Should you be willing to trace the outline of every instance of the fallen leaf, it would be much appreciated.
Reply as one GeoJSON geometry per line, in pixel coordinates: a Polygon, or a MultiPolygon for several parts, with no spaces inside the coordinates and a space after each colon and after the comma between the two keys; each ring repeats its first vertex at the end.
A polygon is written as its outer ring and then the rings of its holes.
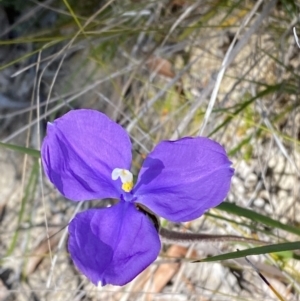
{"type": "MultiPolygon", "coordinates": [[[[148,268],[136,279],[135,284],[131,292],[138,292],[145,289],[148,281],[152,281],[150,287],[147,287],[147,291],[150,293],[147,297],[147,300],[151,300],[153,294],[161,292],[168,282],[172,280],[172,279],[177,273],[182,263],[174,261],[175,262],[169,262],[160,264],[157,269],[153,272],[154,265],[152,265],[148,268]]],[[[172,245],[165,254],[166,258],[174,259],[179,258],[185,258],[188,248],[181,246],[176,245],[172,245]]],[[[193,252],[192,257],[196,257],[196,252],[193,252]]]]}
{"type": "Polygon", "coordinates": [[[147,62],[146,64],[150,71],[155,72],[160,75],[170,78],[174,78],[175,76],[175,74],[172,69],[172,65],[168,60],[158,57],[156,57],[152,56],[147,62]]]}

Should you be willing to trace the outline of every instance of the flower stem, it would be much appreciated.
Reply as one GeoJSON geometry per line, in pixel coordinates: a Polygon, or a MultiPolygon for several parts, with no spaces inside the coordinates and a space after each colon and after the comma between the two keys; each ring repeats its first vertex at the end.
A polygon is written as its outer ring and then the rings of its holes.
{"type": "Polygon", "coordinates": [[[160,236],[162,240],[163,241],[167,243],[186,243],[205,242],[209,241],[222,242],[224,241],[229,242],[240,242],[256,244],[261,244],[265,245],[270,243],[268,242],[239,236],[233,235],[216,235],[212,234],[192,233],[188,233],[178,232],[166,229],[166,228],[161,227],[159,231],[160,236]]]}

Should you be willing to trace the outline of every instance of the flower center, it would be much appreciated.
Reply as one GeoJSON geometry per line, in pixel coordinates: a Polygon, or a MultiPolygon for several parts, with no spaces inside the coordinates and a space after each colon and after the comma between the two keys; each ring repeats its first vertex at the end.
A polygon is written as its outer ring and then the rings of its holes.
{"type": "Polygon", "coordinates": [[[119,177],[122,183],[122,188],[125,192],[129,192],[132,190],[133,186],[133,177],[132,173],[128,170],[124,169],[116,168],[112,171],[112,175],[111,175],[113,180],[117,180],[119,177]]]}

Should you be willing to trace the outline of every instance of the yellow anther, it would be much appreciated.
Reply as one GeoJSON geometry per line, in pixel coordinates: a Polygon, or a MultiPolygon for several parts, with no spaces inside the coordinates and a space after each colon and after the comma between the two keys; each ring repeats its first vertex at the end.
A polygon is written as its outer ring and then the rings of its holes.
{"type": "Polygon", "coordinates": [[[126,192],[130,192],[132,190],[133,186],[133,182],[126,182],[122,184],[122,189],[126,192]]]}
{"type": "Polygon", "coordinates": [[[113,180],[117,180],[119,177],[122,183],[122,188],[125,192],[129,192],[132,190],[133,186],[133,176],[131,172],[125,169],[115,168],[112,172],[112,178],[113,180]]]}

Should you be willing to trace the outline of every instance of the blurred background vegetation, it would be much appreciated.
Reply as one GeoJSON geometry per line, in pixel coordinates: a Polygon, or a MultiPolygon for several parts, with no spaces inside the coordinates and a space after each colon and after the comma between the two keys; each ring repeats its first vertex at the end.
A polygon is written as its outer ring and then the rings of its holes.
{"type": "Polygon", "coordinates": [[[293,27],[300,34],[300,2],[289,0],[274,1],[226,0],[104,1],[46,0],[1,0],[0,5],[0,290],[0,300],[255,300],[300,300],[300,241],[300,51],[293,34],[293,27]],[[91,108],[102,111],[126,128],[132,138],[134,159],[133,170],[136,175],[143,159],[158,141],[196,135],[208,136],[224,145],[236,170],[227,202],[195,221],[183,224],[173,224],[163,221],[163,226],[180,231],[231,234],[264,240],[276,245],[272,254],[268,248],[261,250],[249,258],[256,268],[269,279],[276,293],[262,281],[254,267],[235,254],[231,260],[191,264],[192,260],[233,252],[237,249],[252,249],[255,245],[226,242],[186,245],[164,245],[159,259],[133,282],[124,287],[95,288],[72,266],[66,248],[66,226],[77,211],[93,206],[107,206],[111,200],[86,202],[78,205],[64,199],[43,176],[37,152],[44,136],[46,123],[74,108],[91,108]]]}

